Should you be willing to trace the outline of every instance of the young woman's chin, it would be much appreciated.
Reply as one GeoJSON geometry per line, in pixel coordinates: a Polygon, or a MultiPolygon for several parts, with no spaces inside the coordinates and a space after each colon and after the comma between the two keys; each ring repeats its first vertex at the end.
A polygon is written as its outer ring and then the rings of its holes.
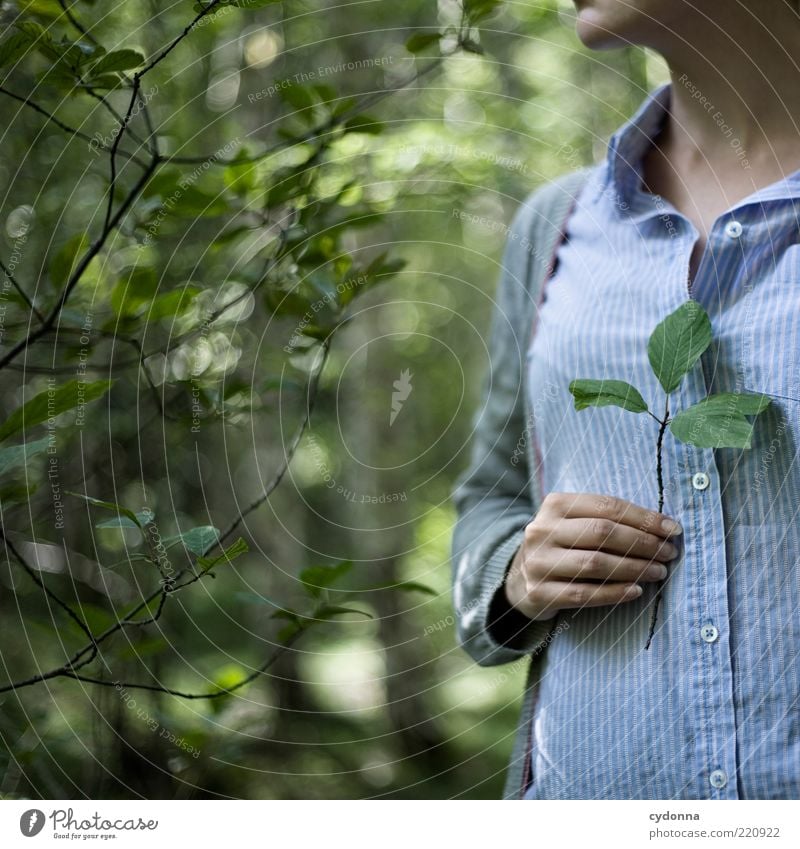
{"type": "Polygon", "coordinates": [[[574,0],[577,15],[576,32],[581,41],[589,48],[603,50],[633,44],[650,46],[664,39],[665,32],[678,25],[679,18],[675,20],[675,7],[683,5],[672,0],[574,0]]]}
{"type": "Polygon", "coordinates": [[[602,13],[598,14],[597,10],[593,8],[587,8],[579,11],[576,23],[576,35],[587,48],[599,50],[616,48],[625,44],[627,40],[608,27],[610,23],[602,13]]]}

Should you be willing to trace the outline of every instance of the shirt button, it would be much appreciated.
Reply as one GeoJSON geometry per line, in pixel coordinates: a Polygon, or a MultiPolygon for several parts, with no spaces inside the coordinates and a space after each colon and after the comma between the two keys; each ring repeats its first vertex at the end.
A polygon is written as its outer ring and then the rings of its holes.
{"type": "Polygon", "coordinates": [[[719,635],[718,631],[714,625],[709,623],[701,627],[700,631],[702,639],[706,642],[709,643],[716,641],[719,635]]]}
{"type": "Polygon", "coordinates": [[[736,221],[729,221],[725,226],[724,231],[727,236],[732,239],[738,239],[741,235],[743,231],[743,228],[740,222],[736,221]]]}
{"type": "Polygon", "coordinates": [[[692,482],[693,487],[697,490],[703,490],[707,489],[710,483],[710,477],[704,472],[698,472],[693,475],[692,482]]]}
{"type": "Polygon", "coordinates": [[[719,789],[723,788],[727,782],[727,774],[722,770],[718,769],[711,772],[709,776],[709,781],[712,787],[719,789]]]}

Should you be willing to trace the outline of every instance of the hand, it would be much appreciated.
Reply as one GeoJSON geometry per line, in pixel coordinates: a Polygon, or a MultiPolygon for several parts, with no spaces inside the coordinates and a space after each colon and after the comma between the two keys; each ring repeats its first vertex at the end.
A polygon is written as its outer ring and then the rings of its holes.
{"type": "Polygon", "coordinates": [[[678,548],[667,539],[683,533],[680,525],[668,516],[639,506],[625,500],[604,495],[581,493],[552,493],[546,496],[537,515],[526,527],[524,541],[511,564],[505,584],[505,595],[510,604],[529,618],[537,620],[549,619],[562,609],[610,605],[635,600],[642,592],[641,581],[661,581],[667,574],[665,563],[677,556],[678,548]]]}

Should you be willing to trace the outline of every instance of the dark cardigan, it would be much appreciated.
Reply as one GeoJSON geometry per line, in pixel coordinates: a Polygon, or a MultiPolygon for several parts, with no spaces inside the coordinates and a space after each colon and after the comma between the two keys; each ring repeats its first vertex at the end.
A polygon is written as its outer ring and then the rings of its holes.
{"type": "Polygon", "coordinates": [[[542,500],[531,429],[534,420],[523,368],[544,283],[550,274],[567,217],[588,175],[588,169],[568,174],[532,193],[516,212],[506,242],[489,339],[490,370],[483,384],[483,403],[475,419],[469,467],[458,479],[452,496],[458,514],[452,544],[453,590],[459,643],[478,664],[486,666],[530,662],[520,718],[506,780],[504,799],[521,798],[529,784],[529,735],[541,657],[557,626],[557,617],[535,623],[508,606],[501,589],[508,567],[523,539],[524,528],[536,513],[542,500]]]}

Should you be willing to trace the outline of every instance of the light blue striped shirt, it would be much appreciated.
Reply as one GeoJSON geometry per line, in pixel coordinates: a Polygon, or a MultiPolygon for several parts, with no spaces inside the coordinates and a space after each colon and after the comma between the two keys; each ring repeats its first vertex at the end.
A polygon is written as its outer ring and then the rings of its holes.
{"type": "Polygon", "coordinates": [[[800,246],[799,225],[800,171],[738,202],[716,220],[690,291],[687,268],[698,231],[665,200],[641,191],[641,160],[669,108],[670,86],[662,86],[647,99],[636,115],[611,138],[607,159],[591,173],[571,216],[554,275],[547,284],[527,362],[543,491],[608,493],[654,508],[658,505],[655,448],[658,425],[650,417],[608,407],[575,411],[567,386],[573,378],[610,378],[632,382],[660,415],[665,397],[647,362],[647,340],[655,325],[692,294],[711,317],[715,341],[669,399],[672,412],[698,402],[712,391],[768,392],[774,403],[756,419],[752,450],[700,449],[681,443],[667,431],[664,446],[665,508],[685,527],[680,556],[672,563],[653,644],[644,652],[654,585],[646,583],[642,597],[623,605],[561,612],[563,626],[546,650],[535,709],[531,747],[532,784],[526,799],[800,799],[800,526],[796,517],[800,498],[800,246]]]}

